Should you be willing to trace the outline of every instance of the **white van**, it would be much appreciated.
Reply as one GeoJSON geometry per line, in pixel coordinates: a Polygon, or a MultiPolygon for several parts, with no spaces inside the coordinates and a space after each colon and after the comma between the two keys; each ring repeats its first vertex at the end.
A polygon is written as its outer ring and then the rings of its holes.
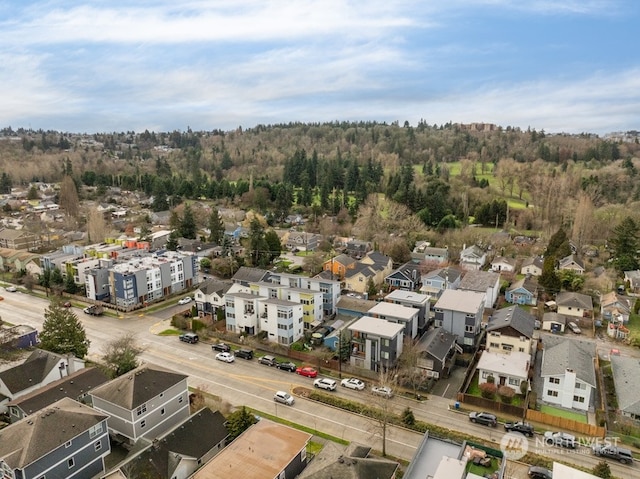
{"type": "Polygon", "coordinates": [[[581,330],[577,325],[575,322],[569,322],[568,325],[569,329],[575,334],[581,334],[581,330]]]}

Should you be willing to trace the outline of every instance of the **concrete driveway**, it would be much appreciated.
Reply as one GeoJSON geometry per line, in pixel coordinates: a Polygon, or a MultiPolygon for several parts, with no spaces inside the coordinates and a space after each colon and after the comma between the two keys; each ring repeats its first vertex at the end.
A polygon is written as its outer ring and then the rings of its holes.
{"type": "Polygon", "coordinates": [[[455,399],[459,390],[463,385],[466,368],[454,366],[448,379],[441,379],[437,382],[432,391],[431,394],[449,399],[455,399]]]}

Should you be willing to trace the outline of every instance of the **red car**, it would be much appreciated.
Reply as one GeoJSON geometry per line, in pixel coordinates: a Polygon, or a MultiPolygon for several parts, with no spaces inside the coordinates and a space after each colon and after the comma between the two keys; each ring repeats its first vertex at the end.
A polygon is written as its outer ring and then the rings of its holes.
{"type": "Polygon", "coordinates": [[[318,373],[314,368],[310,367],[300,367],[295,370],[297,374],[311,378],[313,378],[317,377],[318,373]]]}

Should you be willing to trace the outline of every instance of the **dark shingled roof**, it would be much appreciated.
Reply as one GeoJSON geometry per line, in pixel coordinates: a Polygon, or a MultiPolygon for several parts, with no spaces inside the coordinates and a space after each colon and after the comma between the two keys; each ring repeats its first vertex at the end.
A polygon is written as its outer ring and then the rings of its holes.
{"type": "Polygon", "coordinates": [[[421,352],[427,352],[428,354],[441,361],[444,359],[451,349],[456,339],[456,335],[453,334],[440,327],[431,330],[424,334],[417,345],[417,350],[421,352]]]}
{"type": "Polygon", "coordinates": [[[219,281],[214,279],[209,279],[200,284],[199,289],[203,294],[208,295],[213,293],[217,293],[221,296],[225,294],[229,290],[233,283],[219,281]]]}
{"type": "Polygon", "coordinates": [[[84,394],[88,393],[96,387],[108,381],[108,379],[104,372],[97,368],[84,368],[64,378],[49,384],[29,394],[20,397],[10,402],[7,406],[16,406],[20,408],[26,416],[44,408],[61,399],[66,397],[77,400],[84,394]]]}
{"type": "Polygon", "coordinates": [[[128,477],[144,477],[148,479],[165,479],[173,477],[182,457],[200,459],[219,443],[223,442],[228,435],[228,431],[225,425],[226,419],[219,411],[214,412],[207,408],[203,408],[163,437],[155,441],[139,455],[120,470],[132,471],[128,477]]]}
{"type": "Polygon", "coordinates": [[[131,410],[139,406],[187,378],[187,375],[176,373],[158,366],[152,365],[143,365],[93,390],[91,395],[126,409],[131,410]]]}
{"type": "Polygon", "coordinates": [[[516,305],[494,311],[486,329],[488,332],[510,327],[514,329],[522,335],[532,339],[535,325],[535,317],[530,314],[518,306],[516,305]]]}
{"type": "Polygon", "coordinates": [[[35,349],[31,354],[23,363],[10,369],[0,372],[0,381],[2,381],[12,394],[19,392],[39,384],[42,382],[53,368],[57,368],[59,363],[64,357],[57,354],[39,349],[35,349]]]}
{"type": "Polygon", "coordinates": [[[262,269],[242,266],[233,276],[231,280],[235,283],[240,283],[245,284],[251,282],[257,282],[262,280],[268,273],[267,271],[262,269]]]}
{"type": "Polygon", "coordinates": [[[0,431],[0,457],[13,469],[23,468],[108,418],[108,416],[69,398],[63,398],[37,414],[23,419],[5,428],[0,431]]]}

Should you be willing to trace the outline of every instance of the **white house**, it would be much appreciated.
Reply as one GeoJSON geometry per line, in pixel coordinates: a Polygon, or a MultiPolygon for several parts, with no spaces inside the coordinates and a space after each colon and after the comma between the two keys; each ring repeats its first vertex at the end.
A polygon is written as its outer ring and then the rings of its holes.
{"type": "Polygon", "coordinates": [[[557,313],[580,318],[592,316],[593,311],[593,301],[591,296],[579,293],[571,292],[559,292],[556,299],[557,309],[557,313]]]}
{"type": "Polygon", "coordinates": [[[521,382],[528,380],[528,376],[531,356],[526,353],[515,351],[508,353],[499,353],[487,351],[483,351],[477,366],[479,374],[478,384],[487,383],[490,376],[494,378],[496,386],[509,386],[519,394],[521,382]]]}
{"type": "Polygon", "coordinates": [[[596,352],[595,343],[567,338],[559,338],[555,336],[545,336],[541,370],[541,378],[543,384],[541,400],[545,402],[565,408],[585,411],[589,409],[592,396],[596,388],[596,377],[594,363],[596,352]]]}
{"type": "Polygon", "coordinates": [[[491,263],[491,270],[495,272],[514,272],[516,267],[516,260],[512,258],[503,257],[498,255],[491,263]]]}

